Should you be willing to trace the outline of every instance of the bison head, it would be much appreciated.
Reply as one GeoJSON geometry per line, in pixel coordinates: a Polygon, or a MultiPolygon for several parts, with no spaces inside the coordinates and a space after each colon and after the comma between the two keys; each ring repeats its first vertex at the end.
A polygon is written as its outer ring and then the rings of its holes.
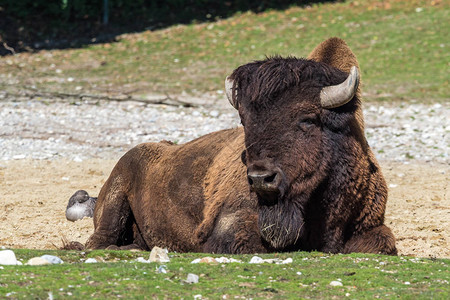
{"type": "Polygon", "coordinates": [[[248,183],[253,196],[258,200],[259,226],[261,235],[272,247],[278,250],[296,248],[305,234],[305,211],[310,206],[325,201],[327,181],[334,164],[343,163],[355,141],[364,147],[365,143],[362,121],[358,116],[360,105],[357,94],[359,75],[356,63],[346,72],[335,67],[329,63],[305,59],[273,57],[262,61],[253,62],[239,67],[226,79],[226,93],[231,104],[238,110],[245,133],[245,148],[241,158],[247,169],[248,183]]]}

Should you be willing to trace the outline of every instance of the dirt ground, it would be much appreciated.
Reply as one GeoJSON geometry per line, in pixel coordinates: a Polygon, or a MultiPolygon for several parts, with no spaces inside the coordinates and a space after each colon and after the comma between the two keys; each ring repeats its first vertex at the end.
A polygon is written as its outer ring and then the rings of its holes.
{"type": "MultiPolygon", "coordinates": [[[[75,222],[66,221],[65,210],[69,198],[77,189],[86,189],[92,196],[96,196],[109,174],[116,161],[110,160],[89,160],[77,162],[60,159],[51,161],[33,160],[17,160],[0,162],[0,246],[9,248],[54,249],[61,246],[63,237],[70,241],[79,241],[84,243],[93,231],[92,219],[88,218],[75,222]]],[[[381,162],[385,176],[389,186],[389,198],[386,216],[386,224],[391,227],[397,239],[399,254],[407,256],[450,258],[450,197],[449,192],[450,166],[442,164],[381,162]]]]}

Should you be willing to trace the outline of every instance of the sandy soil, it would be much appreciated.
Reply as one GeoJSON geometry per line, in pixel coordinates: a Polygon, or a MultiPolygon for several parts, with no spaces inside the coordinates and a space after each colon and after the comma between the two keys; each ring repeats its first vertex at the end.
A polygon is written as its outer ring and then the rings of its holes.
{"type": "MultiPolygon", "coordinates": [[[[69,198],[77,189],[86,189],[91,195],[96,196],[109,174],[116,161],[110,160],[91,160],[77,162],[60,159],[51,161],[33,160],[17,160],[0,162],[0,246],[11,248],[54,249],[61,246],[63,237],[70,241],[79,241],[84,243],[93,230],[92,219],[88,218],[73,223],[65,219],[65,209],[69,198]]],[[[450,257],[450,197],[449,192],[450,166],[442,164],[432,164],[418,163],[404,164],[389,162],[381,162],[388,183],[390,195],[386,215],[386,224],[391,227],[396,237],[400,255],[424,257],[450,257]]]]}

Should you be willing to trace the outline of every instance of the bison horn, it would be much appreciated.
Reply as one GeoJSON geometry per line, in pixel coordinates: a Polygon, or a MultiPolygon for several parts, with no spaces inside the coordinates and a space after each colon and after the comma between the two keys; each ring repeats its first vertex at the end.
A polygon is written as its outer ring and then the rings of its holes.
{"type": "Polygon", "coordinates": [[[327,108],[335,108],[343,105],[347,103],[352,99],[356,92],[359,84],[359,73],[357,67],[353,66],[350,71],[350,73],[346,80],[340,84],[337,85],[324,87],[321,91],[320,95],[320,99],[322,107],[327,108]]]}
{"type": "Polygon", "coordinates": [[[225,82],[225,91],[228,99],[231,105],[236,109],[238,109],[238,104],[235,98],[233,98],[233,87],[234,81],[230,79],[228,78],[230,77],[226,77],[225,82]]]}

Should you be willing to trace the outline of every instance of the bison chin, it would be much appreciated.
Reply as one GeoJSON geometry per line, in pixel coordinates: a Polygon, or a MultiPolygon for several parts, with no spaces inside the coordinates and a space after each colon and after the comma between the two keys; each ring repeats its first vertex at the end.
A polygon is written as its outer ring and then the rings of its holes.
{"type": "Polygon", "coordinates": [[[267,242],[276,250],[281,250],[294,248],[299,241],[304,230],[303,227],[304,224],[302,212],[289,201],[279,201],[276,205],[268,206],[259,205],[259,212],[258,225],[262,238],[267,242]]]}

